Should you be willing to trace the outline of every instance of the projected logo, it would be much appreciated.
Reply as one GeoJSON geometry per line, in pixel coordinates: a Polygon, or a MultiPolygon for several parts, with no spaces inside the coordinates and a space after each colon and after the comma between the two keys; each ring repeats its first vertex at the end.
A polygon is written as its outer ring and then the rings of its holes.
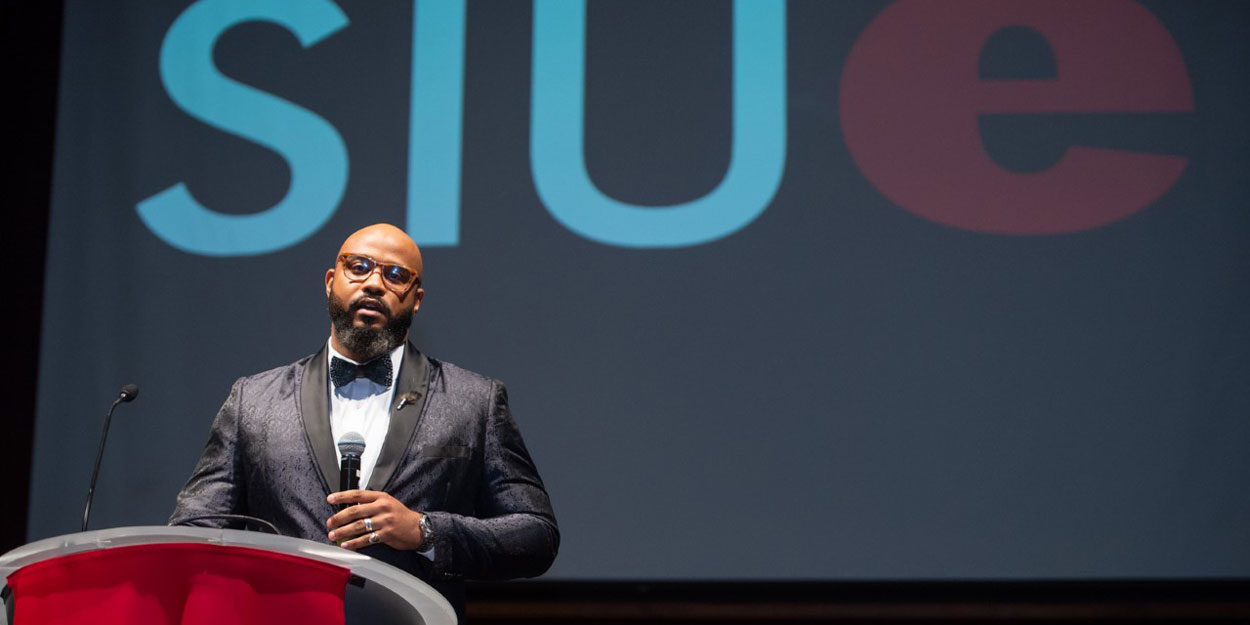
{"type": "MultiPolygon", "coordinates": [[[[1169,33],[1149,11],[1129,0],[1098,2],[968,0],[957,4],[918,1],[895,2],[872,21],[854,45],[842,74],[838,109],[847,146],[859,170],[885,196],[910,212],[949,226],[999,234],[1056,234],[1092,228],[1128,216],[1156,200],[1179,179],[1187,161],[1182,157],[1073,146],[1043,172],[1013,172],[994,162],[982,145],[978,120],[989,114],[1186,112],[1193,110],[1192,91],[1182,57],[1169,33]],[[1035,33],[1054,64],[1050,75],[1009,80],[976,72],[987,42],[1012,27],[1035,33]]],[[[739,232],[770,207],[787,165],[786,4],[781,0],[737,0],[733,3],[731,155],[722,180],[701,198],[661,207],[633,205],[605,195],[590,178],[584,158],[586,1],[534,0],[529,159],[533,182],[546,211],[571,232],[601,244],[637,248],[670,248],[704,244],[739,232]]],[[[263,20],[290,30],[306,49],[349,27],[348,17],[330,0],[199,0],[183,12],[167,30],[160,52],[160,78],[171,100],[190,117],[278,153],[290,169],[287,195],[264,211],[244,215],[222,213],[197,201],[182,182],[140,201],[135,209],[148,228],[166,243],[190,253],[215,256],[264,254],[292,246],[317,232],[339,208],[349,179],[349,156],[339,129],[308,109],[227,77],[212,62],[218,37],[240,23],[263,20]]],[[[424,245],[459,245],[466,0],[416,0],[413,20],[407,178],[407,228],[424,245]]]]}

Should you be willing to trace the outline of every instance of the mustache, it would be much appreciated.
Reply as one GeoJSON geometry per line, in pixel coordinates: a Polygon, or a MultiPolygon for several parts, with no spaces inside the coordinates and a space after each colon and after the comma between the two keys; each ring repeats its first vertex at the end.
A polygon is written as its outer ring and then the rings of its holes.
{"type": "Polygon", "coordinates": [[[355,312],[362,309],[369,309],[380,313],[387,317],[390,317],[390,312],[381,299],[369,296],[362,296],[353,301],[349,306],[349,312],[355,312]]]}

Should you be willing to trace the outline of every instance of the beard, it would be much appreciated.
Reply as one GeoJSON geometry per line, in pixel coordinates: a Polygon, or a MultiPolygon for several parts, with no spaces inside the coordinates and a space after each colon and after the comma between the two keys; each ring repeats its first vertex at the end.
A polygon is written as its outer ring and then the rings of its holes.
{"type": "Polygon", "coordinates": [[[403,344],[414,314],[410,309],[394,315],[387,310],[378,311],[386,316],[386,323],[381,327],[364,326],[358,327],[354,325],[355,312],[361,308],[362,301],[368,298],[359,298],[350,305],[346,305],[331,293],[328,299],[329,313],[335,333],[341,344],[359,358],[362,363],[388,352],[403,344]]]}

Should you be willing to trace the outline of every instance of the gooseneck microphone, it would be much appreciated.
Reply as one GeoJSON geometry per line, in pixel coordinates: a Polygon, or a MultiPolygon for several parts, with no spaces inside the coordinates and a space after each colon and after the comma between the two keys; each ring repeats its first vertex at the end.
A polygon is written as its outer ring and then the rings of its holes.
{"type": "Polygon", "coordinates": [[[133,384],[128,384],[123,387],[107,412],[90,482],[83,517],[81,531],[87,531],[94,490],[97,480],[112,415],[117,406],[122,403],[132,401],[138,396],[139,388],[133,384]]]}
{"type": "MultiPolygon", "coordinates": [[[[359,488],[360,482],[361,457],[365,449],[365,438],[357,432],[346,432],[340,439],[337,444],[341,457],[339,491],[352,490],[359,488]]],[[[343,510],[353,504],[340,504],[338,509],[343,510]]]]}

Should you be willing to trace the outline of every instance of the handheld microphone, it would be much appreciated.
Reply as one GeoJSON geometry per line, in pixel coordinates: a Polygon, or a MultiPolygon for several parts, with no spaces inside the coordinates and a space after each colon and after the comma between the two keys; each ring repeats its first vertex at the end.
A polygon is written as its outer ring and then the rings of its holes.
{"type": "MultiPolygon", "coordinates": [[[[365,438],[357,432],[346,432],[340,439],[337,444],[341,457],[339,491],[359,489],[360,483],[361,457],[365,448],[365,438]]],[[[339,509],[343,510],[351,506],[349,504],[340,504],[339,509]]]]}
{"type": "Polygon", "coordinates": [[[90,482],[83,517],[81,531],[87,531],[94,491],[97,481],[103,453],[112,415],[117,406],[122,403],[132,401],[137,398],[139,391],[138,385],[128,384],[123,387],[107,412],[90,482]]]}

